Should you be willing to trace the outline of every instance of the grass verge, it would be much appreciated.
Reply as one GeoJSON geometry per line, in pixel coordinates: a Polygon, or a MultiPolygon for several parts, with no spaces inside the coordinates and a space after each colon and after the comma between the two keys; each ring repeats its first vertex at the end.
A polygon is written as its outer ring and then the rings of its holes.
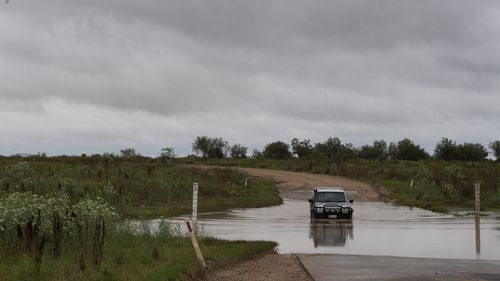
{"type": "MultiPolygon", "coordinates": [[[[201,195],[198,200],[198,212],[207,212],[226,211],[232,208],[257,208],[282,204],[282,200],[274,183],[251,177],[248,182],[248,187],[237,193],[232,195],[220,196],[205,196],[201,195]]],[[[177,202],[173,202],[166,204],[137,205],[123,206],[118,209],[120,213],[126,218],[139,219],[143,219],[163,217],[171,217],[191,213],[192,203],[191,199],[182,199],[177,202]]]]}
{"type": "MultiPolygon", "coordinates": [[[[406,206],[422,208],[436,212],[447,213],[448,211],[448,207],[455,206],[458,204],[455,200],[442,193],[441,190],[430,184],[420,184],[410,187],[406,182],[395,180],[387,180],[381,179],[376,181],[376,183],[383,186],[390,191],[389,192],[390,198],[397,204],[406,206]]],[[[466,205],[469,205],[468,201],[466,205]]]]}
{"type": "MultiPolygon", "coordinates": [[[[186,238],[170,237],[163,237],[148,235],[136,235],[128,233],[114,233],[106,240],[103,263],[98,267],[89,262],[84,271],[80,271],[73,251],[65,251],[61,257],[56,259],[48,255],[42,262],[41,275],[36,279],[32,272],[32,257],[25,255],[2,255],[0,261],[0,280],[5,281],[32,280],[73,280],[77,281],[90,280],[145,280],[149,281],[162,280],[191,280],[201,276],[204,271],[198,264],[190,240],[186,238]]],[[[253,242],[239,241],[226,241],[203,237],[200,241],[201,249],[210,268],[214,268],[238,262],[256,255],[273,251],[277,243],[260,241],[253,242]]],[[[90,261],[91,257],[85,256],[90,261]]]]}

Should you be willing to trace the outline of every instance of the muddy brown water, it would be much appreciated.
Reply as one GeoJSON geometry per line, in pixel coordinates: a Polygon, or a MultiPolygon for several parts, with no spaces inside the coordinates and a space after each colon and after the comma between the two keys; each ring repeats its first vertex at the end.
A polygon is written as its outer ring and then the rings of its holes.
{"type": "MultiPolygon", "coordinates": [[[[476,236],[474,216],[469,215],[461,216],[440,214],[417,208],[412,208],[384,203],[386,191],[381,187],[343,177],[273,170],[267,169],[239,168],[251,175],[276,182],[284,201],[282,205],[267,208],[235,209],[227,213],[213,213],[199,214],[198,224],[201,234],[229,240],[266,240],[275,241],[279,244],[277,250],[281,253],[295,253],[377,255],[412,257],[466,259],[500,260],[500,213],[494,212],[484,214],[480,221],[480,235],[476,236]],[[311,221],[309,217],[309,204],[307,200],[311,195],[312,190],[318,186],[342,186],[348,192],[349,198],[355,200],[353,219],[348,221],[311,221]]],[[[178,223],[183,230],[185,217],[179,217],[171,222],[178,223]]],[[[472,210],[461,213],[468,214],[472,210]]],[[[200,168],[213,168],[204,166],[200,168]]]]}
{"type": "MultiPolygon", "coordinates": [[[[380,202],[355,202],[353,219],[346,221],[337,220],[311,221],[309,217],[308,202],[304,200],[290,199],[285,198],[282,205],[264,208],[236,209],[228,213],[207,213],[199,215],[198,222],[201,234],[222,239],[235,240],[266,240],[275,241],[279,244],[277,249],[279,253],[349,254],[438,258],[469,259],[500,260],[500,213],[489,213],[487,217],[481,217],[481,248],[476,250],[474,220],[472,216],[458,217],[454,215],[445,215],[421,209],[393,205],[380,202]]],[[[181,224],[186,217],[180,217],[172,221],[181,224]]]]}

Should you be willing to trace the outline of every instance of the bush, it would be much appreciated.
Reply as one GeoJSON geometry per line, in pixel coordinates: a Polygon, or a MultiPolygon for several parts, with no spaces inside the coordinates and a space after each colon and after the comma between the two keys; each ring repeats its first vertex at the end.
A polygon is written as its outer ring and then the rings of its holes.
{"type": "Polygon", "coordinates": [[[393,157],[394,159],[403,160],[407,160],[416,161],[426,159],[430,158],[429,157],[428,153],[422,148],[418,145],[415,144],[409,139],[406,138],[400,141],[399,141],[395,148],[393,152],[393,157]]]}
{"type": "Polygon", "coordinates": [[[198,156],[200,153],[203,158],[224,158],[227,154],[229,148],[228,143],[221,138],[211,138],[206,136],[202,136],[196,138],[192,145],[192,149],[198,156]]]}
{"type": "Polygon", "coordinates": [[[277,142],[270,143],[266,145],[263,152],[263,156],[266,158],[277,159],[286,159],[291,158],[292,155],[289,149],[289,145],[285,143],[280,141],[275,141],[277,142]]]}
{"type": "Polygon", "coordinates": [[[247,157],[247,147],[245,147],[239,144],[235,144],[231,147],[230,151],[231,157],[234,158],[242,159],[247,157]]]}
{"type": "Polygon", "coordinates": [[[356,154],[356,150],[352,144],[348,143],[342,144],[339,138],[335,137],[333,138],[329,138],[325,143],[319,143],[315,144],[313,153],[316,159],[322,159],[326,158],[332,160],[345,160],[354,158],[356,154]]]}
{"type": "Polygon", "coordinates": [[[497,161],[500,161],[500,142],[498,139],[497,141],[491,142],[489,146],[492,150],[494,155],[495,155],[497,161]]]}
{"type": "Polygon", "coordinates": [[[486,148],[482,145],[478,143],[465,143],[460,145],[459,145],[456,150],[456,160],[471,161],[480,161],[485,159],[488,155],[486,148]]]}
{"type": "Polygon", "coordinates": [[[359,151],[357,155],[361,158],[368,159],[385,159],[387,156],[387,145],[385,141],[383,140],[377,140],[379,141],[374,141],[373,146],[367,145],[362,146],[359,151]]]}
{"type": "Polygon", "coordinates": [[[457,148],[456,142],[453,141],[446,138],[442,138],[442,140],[437,144],[435,149],[434,151],[434,155],[435,159],[442,160],[451,160],[456,158],[457,148]]]}
{"type": "Polygon", "coordinates": [[[293,154],[297,155],[299,159],[303,159],[308,157],[312,155],[313,151],[313,148],[311,144],[310,145],[310,140],[306,140],[300,141],[296,138],[295,137],[292,141],[292,148],[293,154]]]}

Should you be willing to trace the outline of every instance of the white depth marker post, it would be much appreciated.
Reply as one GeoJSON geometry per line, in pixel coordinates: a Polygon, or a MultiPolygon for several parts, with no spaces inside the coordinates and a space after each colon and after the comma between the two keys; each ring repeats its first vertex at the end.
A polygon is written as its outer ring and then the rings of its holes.
{"type": "Polygon", "coordinates": [[[475,186],[475,214],[478,218],[480,214],[480,183],[476,183],[475,186]]]}
{"type": "Polygon", "coordinates": [[[193,183],[193,198],[192,215],[192,221],[196,229],[197,221],[197,211],[198,193],[198,183],[193,183]]]}
{"type": "Polygon", "coordinates": [[[475,186],[475,228],[476,248],[476,255],[479,256],[481,252],[480,233],[480,183],[476,183],[475,186]]]}

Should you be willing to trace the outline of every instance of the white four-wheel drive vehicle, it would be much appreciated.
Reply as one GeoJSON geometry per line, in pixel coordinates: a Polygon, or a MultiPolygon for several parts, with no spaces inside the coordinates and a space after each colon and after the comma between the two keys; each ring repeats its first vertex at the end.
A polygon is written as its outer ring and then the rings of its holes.
{"type": "Polygon", "coordinates": [[[319,187],[314,190],[311,200],[309,198],[310,212],[311,219],[352,219],[353,210],[352,207],[353,200],[348,200],[348,196],[344,189],[340,187],[319,187]]]}

